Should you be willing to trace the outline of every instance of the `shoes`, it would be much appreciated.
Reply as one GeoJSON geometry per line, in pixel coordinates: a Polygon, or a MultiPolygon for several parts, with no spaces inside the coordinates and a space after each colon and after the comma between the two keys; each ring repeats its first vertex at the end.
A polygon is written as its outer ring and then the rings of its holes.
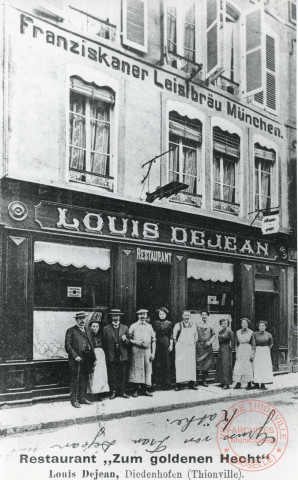
{"type": "Polygon", "coordinates": [[[92,405],[94,403],[90,401],[85,398],[86,399],[83,399],[79,402],[82,404],[92,405]]]}
{"type": "Polygon", "coordinates": [[[144,396],[153,397],[153,393],[150,392],[146,390],[142,392],[141,395],[144,396]]]}
{"type": "Polygon", "coordinates": [[[260,388],[258,383],[255,383],[252,388],[255,389],[259,389],[260,388]]]}
{"type": "Polygon", "coordinates": [[[136,396],[137,398],[139,394],[138,391],[134,391],[132,395],[132,397],[136,398],[136,396]]]}
{"type": "Polygon", "coordinates": [[[268,390],[268,388],[264,386],[266,385],[262,384],[261,386],[261,390],[268,390]]]}
{"type": "Polygon", "coordinates": [[[175,389],[173,390],[178,391],[182,390],[181,389],[181,386],[180,385],[176,385],[175,389]]]}
{"type": "Polygon", "coordinates": [[[72,403],[71,401],[72,406],[75,408],[81,408],[81,406],[77,401],[73,401],[72,403]]]}
{"type": "Polygon", "coordinates": [[[207,387],[208,387],[208,383],[204,380],[202,382],[202,386],[207,387]]]}
{"type": "Polygon", "coordinates": [[[194,390],[198,390],[198,387],[194,385],[192,385],[188,387],[190,388],[188,389],[194,390]]]}
{"type": "Polygon", "coordinates": [[[250,385],[247,385],[246,390],[250,390],[254,389],[254,386],[250,385]]]}
{"type": "Polygon", "coordinates": [[[230,388],[228,385],[225,385],[221,388],[224,390],[226,390],[230,388]]]}
{"type": "Polygon", "coordinates": [[[128,399],[131,397],[125,393],[124,392],[121,396],[123,398],[128,399]]]}
{"type": "Polygon", "coordinates": [[[234,388],[235,389],[240,389],[241,387],[241,383],[237,383],[234,388]]]}
{"type": "Polygon", "coordinates": [[[112,400],[116,398],[116,393],[117,392],[113,391],[110,396],[109,398],[112,400]]]}

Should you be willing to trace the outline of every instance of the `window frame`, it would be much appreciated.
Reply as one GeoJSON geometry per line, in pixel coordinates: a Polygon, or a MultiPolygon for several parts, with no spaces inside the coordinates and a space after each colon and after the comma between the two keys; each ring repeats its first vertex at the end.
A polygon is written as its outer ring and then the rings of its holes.
{"type": "MultiPolygon", "coordinates": [[[[170,67],[182,71],[183,61],[187,61],[187,57],[184,56],[184,29],[183,29],[185,22],[185,12],[182,6],[183,2],[180,0],[176,0],[177,15],[176,16],[176,53],[169,52],[168,45],[168,1],[164,0],[164,47],[166,60],[169,54],[177,59],[177,67],[173,67],[169,62],[168,64],[170,67]],[[184,15],[181,15],[182,12],[184,15]]],[[[189,62],[194,64],[198,63],[199,59],[200,51],[199,52],[200,44],[199,40],[200,30],[200,18],[198,14],[198,6],[197,1],[193,0],[194,7],[195,33],[195,45],[194,58],[193,63],[190,59],[189,62]]]]}
{"type": "MultiPolygon", "coordinates": [[[[168,159],[168,182],[173,181],[169,179],[171,175],[178,175],[178,181],[184,183],[185,183],[183,177],[190,177],[195,178],[195,192],[191,192],[187,190],[182,191],[186,193],[192,195],[198,195],[199,173],[199,150],[200,146],[198,145],[196,148],[183,144],[184,137],[176,135],[179,139],[178,146],[178,153],[179,171],[175,171],[170,169],[169,160],[170,162],[170,156],[168,159]],[[196,153],[196,175],[189,174],[183,171],[184,159],[184,147],[194,150],[196,153]]],[[[175,143],[170,138],[171,134],[169,131],[169,148],[171,148],[171,144],[175,143]]]]}
{"type": "MultiPolygon", "coordinates": [[[[83,186],[88,189],[96,190],[100,189],[104,192],[117,193],[117,163],[118,141],[119,106],[117,101],[119,90],[118,82],[107,75],[100,72],[96,71],[89,67],[79,67],[75,64],[67,64],[67,78],[65,94],[66,94],[66,101],[65,105],[66,111],[66,127],[65,146],[66,150],[65,163],[65,180],[67,184],[71,183],[73,187],[76,185],[83,186]],[[70,101],[71,81],[72,77],[79,77],[82,83],[87,86],[104,90],[105,88],[109,91],[109,95],[113,94],[115,102],[110,109],[110,167],[109,171],[110,177],[102,176],[102,183],[97,183],[71,178],[70,171],[70,101]]],[[[93,175],[91,171],[90,176],[93,175]]]]}
{"type": "Polygon", "coordinates": [[[254,179],[257,171],[258,189],[259,193],[256,192],[256,182],[254,182],[254,207],[255,211],[271,209],[272,205],[272,179],[273,175],[272,162],[261,159],[255,156],[254,159],[254,179]],[[261,191],[262,189],[262,178],[264,173],[267,173],[269,177],[269,195],[263,195],[261,191]],[[267,204],[266,209],[260,208],[260,203],[262,206],[262,199],[267,197],[267,204]],[[263,162],[269,165],[269,173],[262,169],[263,162]],[[259,208],[257,208],[256,201],[256,197],[258,197],[259,208]],[[268,198],[269,200],[269,207],[268,204],[268,198]],[[256,166],[257,162],[259,164],[256,166]]]}
{"type": "Polygon", "coordinates": [[[212,186],[213,196],[212,200],[218,200],[223,201],[229,203],[236,204],[236,176],[237,164],[234,160],[230,160],[227,155],[218,152],[214,153],[213,151],[213,167],[212,186]],[[234,185],[225,184],[224,181],[224,162],[228,162],[233,163],[235,168],[234,177],[235,180],[234,185]],[[235,200],[232,202],[224,199],[224,187],[234,188],[234,192],[235,200]],[[219,182],[215,181],[214,176],[214,163],[215,157],[218,157],[220,162],[220,169],[219,167],[220,175],[220,180],[219,182]],[[214,184],[218,184],[220,187],[220,193],[222,198],[220,198],[214,197],[214,184]]]}

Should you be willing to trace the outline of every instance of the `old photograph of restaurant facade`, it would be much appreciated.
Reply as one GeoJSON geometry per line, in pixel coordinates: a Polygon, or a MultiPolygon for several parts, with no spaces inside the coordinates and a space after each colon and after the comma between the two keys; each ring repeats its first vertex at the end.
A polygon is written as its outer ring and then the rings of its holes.
{"type": "MultiPolygon", "coordinates": [[[[0,49],[2,53],[0,103],[1,132],[0,195],[0,404],[43,397],[63,398],[69,392],[67,355],[64,348],[65,331],[74,324],[75,312],[101,310],[105,316],[112,307],[124,311],[123,324],[135,323],[137,308],[147,308],[152,320],[158,307],[165,306],[173,323],[178,322],[184,309],[189,309],[196,320],[201,308],[207,308],[216,333],[222,317],[230,319],[233,332],[239,329],[241,317],[250,318],[253,330],[258,320],[266,320],[274,341],[272,359],[275,375],[298,371],[297,330],[296,207],[296,4],[287,0],[254,1],[250,0],[39,0],[6,0],[2,8],[0,49]]],[[[214,343],[215,357],[219,345],[214,343]]]]}

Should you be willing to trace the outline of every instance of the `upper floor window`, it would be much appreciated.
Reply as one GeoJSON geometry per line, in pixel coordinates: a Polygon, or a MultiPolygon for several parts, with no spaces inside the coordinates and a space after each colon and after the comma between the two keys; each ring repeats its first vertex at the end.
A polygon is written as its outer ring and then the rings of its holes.
{"type": "Polygon", "coordinates": [[[255,210],[266,210],[272,208],[272,182],[273,168],[275,161],[276,157],[276,153],[273,149],[269,149],[262,147],[258,144],[255,144],[254,150],[255,164],[255,210]]]}
{"type": "MultiPolygon", "coordinates": [[[[189,186],[183,191],[184,195],[187,192],[188,203],[194,204],[198,206],[198,201],[197,197],[198,193],[199,171],[202,139],[202,125],[200,121],[196,119],[191,119],[186,116],[180,116],[176,111],[171,111],[169,115],[169,149],[172,149],[169,153],[169,181],[179,181],[189,186]]],[[[179,198],[182,196],[178,194],[179,198]]]]}
{"type": "Polygon", "coordinates": [[[219,127],[214,127],[213,132],[213,209],[236,215],[239,214],[240,205],[236,203],[237,197],[237,172],[240,155],[240,140],[238,135],[229,133],[220,129],[219,127]]]}
{"type": "Polygon", "coordinates": [[[276,89],[277,85],[276,78],[276,41],[274,37],[270,35],[266,35],[266,53],[265,76],[266,76],[265,80],[264,89],[260,92],[254,95],[254,101],[270,111],[276,111],[277,104],[276,103],[276,89]]]}
{"type": "Polygon", "coordinates": [[[104,187],[109,189],[113,189],[113,182],[111,161],[110,140],[111,116],[115,96],[113,90],[106,87],[104,88],[97,87],[93,84],[88,84],[84,82],[78,77],[71,77],[70,96],[69,129],[69,162],[70,176],[71,180],[83,182],[104,187]]]}
{"type": "Polygon", "coordinates": [[[296,1],[290,1],[288,2],[289,6],[289,19],[291,22],[296,24],[296,1]]]}
{"type": "Polygon", "coordinates": [[[72,25],[73,26],[88,33],[110,40],[114,42],[116,38],[117,29],[119,11],[121,5],[120,0],[102,0],[98,1],[90,0],[62,0],[68,9],[67,16],[72,25]]]}
{"type": "Polygon", "coordinates": [[[148,45],[147,12],[147,0],[123,0],[123,5],[122,9],[123,15],[123,44],[134,49],[138,51],[147,52],[148,45]]]}
{"type": "Polygon", "coordinates": [[[191,73],[195,63],[196,63],[196,37],[197,33],[195,0],[186,0],[182,1],[178,0],[166,0],[166,11],[167,53],[169,64],[175,68],[179,68],[187,73],[191,73]]]}

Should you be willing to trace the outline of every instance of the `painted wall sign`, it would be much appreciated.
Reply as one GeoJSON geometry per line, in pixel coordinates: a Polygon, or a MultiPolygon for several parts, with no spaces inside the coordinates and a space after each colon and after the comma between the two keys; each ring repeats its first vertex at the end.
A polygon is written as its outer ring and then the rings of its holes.
{"type": "Polygon", "coordinates": [[[187,83],[182,79],[178,80],[173,74],[171,77],[163,71],[148,67],[144,68],[125,56],[116,55],[107,48],[99,45],[91,40],[83,39],[58,28],[53,26],[49,28],[47,24],[26,14],[20,14],[19,21],[19,33],[30,38],[39,45],[43,45],[64,51],[71,55],[83,57],[88,61],[101,65],[104,69],[116,71],[142,82],[150,82],[156,87],[164,91],[168,91],[173,93],[180,97],[190,99],[194,104],[204,106],[211,114],[216,111],[225,113],[229,117],[236,119],[259,130],[267,132],[273,136],[283,138],[280,126],[275,125],[260,115],[254,113],[254,111],[227,99],[222,96],[211,93],[209,90],[196,84],[187,83]]]}
{"type": "Polygon", "coordinates": [[[44,201],[41,201],[39,205],[35,207],[35,220],[43,230],[74,232],[81,235],[90,235],[102,238],[122,238],[139,244],[143,242],[147,244],[186,247],[193,250],[204,251],[214,251],[243,256],[271,259],[275,260],[277,256],[275,244],[235,235],[224,234],[217,231],[202,229],[199,224],[193,225],[174,225],[167,222],[156,222],[103,211],[99,211],[44,201]]]}
{"type": "Polygon", "coordinates": [[[144,262],[162,263],[171,264],[172,260],[172,253],[158,250],[148,250],[140,248],[137,248],[137,261],[144,262]]]}

